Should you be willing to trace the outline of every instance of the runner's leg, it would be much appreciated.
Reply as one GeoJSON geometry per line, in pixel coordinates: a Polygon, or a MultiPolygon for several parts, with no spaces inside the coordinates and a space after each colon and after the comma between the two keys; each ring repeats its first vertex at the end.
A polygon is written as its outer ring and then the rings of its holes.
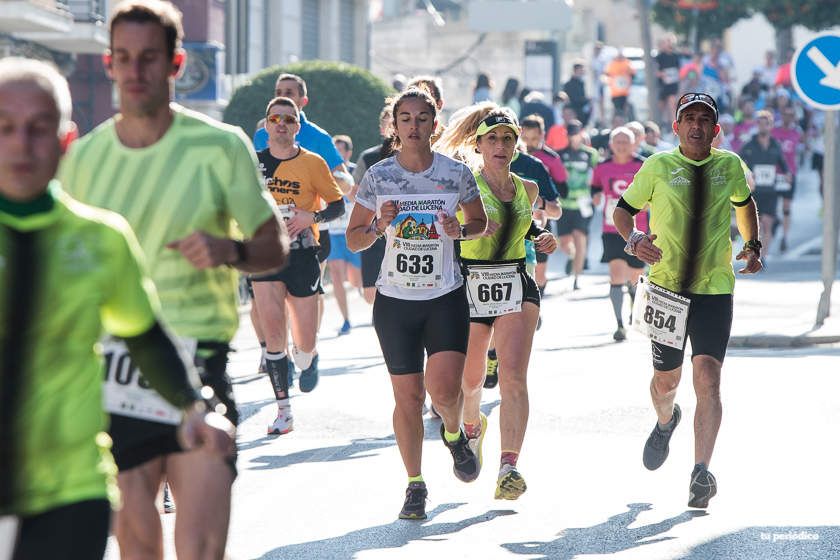
{"type": "Polygon", "coordinates": [[[486,372],[487,352],[493,327],[480,323],[473,322],[470,326],[470,335],[464,370],[462,385],[464,396],[463,419],[464,423],[476,425],[480,423],[480,406],[482,389],[486,372]]]}
{"type": "Polygon", "coordinates": [[[720,381],[722,364],[715,358],[705,355],[696,355],[692,360],[694,385],[697,401],[697,406],[694,419],[695,443],[695,464],[704,463],[708,468],[714,448],[722,417],[722,407],[720,391],[720,381]]]}
{"type": "Polygon", "coordinates": [[[422,372],[413,374],[390,375],[395,403],[393,415],[393,423],[394,431],[400,453],[408,476],[415,477],[421,474],[422,447],[424,435],[422,412],[425,395],[422,372]]]}
{"type": "Polygon", "coordinates": [[[159,456],[131,469],[119,472],[118,480],[123,506],[114,516],[114,533],[117,537],[121,558],[163,559],[163,551],[162,528],[155,501],[163,480],[165,471],[165,456],[159,456]]]}
{"type": "Polygon", "coordinates": [[[450,433],[457,433],[461,430],[464,399],[461,387],[466,355],[460,352],[452,351],[442,351],[435,353],[428,357],[425,374],[426,387],[436,410],[441,417],[446,431],[450,433]]]}
{"type": "Polygon", "coordinates": [[[348,321],[349,319],[346,291],[344,285],[347,267],[346,262],[342,260],[333,259],[328,261],[329,272],[333,287],[333,291],[335,298],[337,304],[344,321],[348,321]]]}

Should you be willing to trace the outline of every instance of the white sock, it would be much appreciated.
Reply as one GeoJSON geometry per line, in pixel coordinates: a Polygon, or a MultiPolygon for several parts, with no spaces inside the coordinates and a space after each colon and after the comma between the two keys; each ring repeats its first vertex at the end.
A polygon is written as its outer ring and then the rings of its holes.
{"type": "Polygon", "coordinates": [[[292,352],[295,365],[301,370],[306,370],[311,365],[313,358],[315,354],[315,350],[311,353],[301,351],[294,345],[292,352]]]}

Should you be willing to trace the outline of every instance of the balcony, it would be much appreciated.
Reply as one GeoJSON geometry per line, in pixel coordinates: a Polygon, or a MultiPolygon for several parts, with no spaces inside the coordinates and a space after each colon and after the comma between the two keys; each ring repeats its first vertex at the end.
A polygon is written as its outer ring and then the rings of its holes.
{"type": "MultiPolygon", "coordinates": [[[[50,2],[43,0],[39,0],[28,3],[38,4],[50,3],[70,21],[66,29],[59,31],[47,31],[15,32],[15,37],[42,44],[54,50],[77,54],[101,54],[108,46],[108,31],[106,25],[106,0],[61,0],[50,2]]],[[[0,5],[6,2],[0,0],[0,5]]]]}
{"type": "Polygon", "coordinates": [[[54,0],[0,0],[0,33],[60,33],[69,31],[74,23],[72,17],[63,4],[54,0]]]}

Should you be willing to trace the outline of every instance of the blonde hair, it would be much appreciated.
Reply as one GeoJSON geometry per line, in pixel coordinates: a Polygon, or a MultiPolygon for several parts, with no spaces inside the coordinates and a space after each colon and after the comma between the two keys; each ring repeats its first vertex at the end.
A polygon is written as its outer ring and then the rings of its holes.
{"type": "Polygon", "coordinates": [[[433,145],[433,150],[466,163],[472,169],[479,169],[483,164],[483,159],[477,152],[477,141],[475,135],[482,121],[492,115],[503,115],[517,122],[515,115],[507,107],[500,107],[492,102],[482,102],[460,110],[453,115],[447,127],[441,136],[433,145]]]}

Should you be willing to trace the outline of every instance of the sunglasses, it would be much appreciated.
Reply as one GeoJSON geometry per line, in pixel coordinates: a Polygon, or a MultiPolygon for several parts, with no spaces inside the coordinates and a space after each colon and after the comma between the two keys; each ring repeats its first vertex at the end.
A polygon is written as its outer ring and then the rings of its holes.
{"type": "Polygon", "coordinates": [[[708,103],[709,104],[716,109],[718,108],[714,99],[711,95],[704,93],[685,93],[679,100],[676,107],[680,107],[689,103],[700,102],[708,103]]]}
{"type": "Polygon", "coordinates": [[[283,124],[290,125],[298,123],[298,119],[292,115],[282,114],[271,114],[266,117],[267,122],[274,124],[283,124]]]}

